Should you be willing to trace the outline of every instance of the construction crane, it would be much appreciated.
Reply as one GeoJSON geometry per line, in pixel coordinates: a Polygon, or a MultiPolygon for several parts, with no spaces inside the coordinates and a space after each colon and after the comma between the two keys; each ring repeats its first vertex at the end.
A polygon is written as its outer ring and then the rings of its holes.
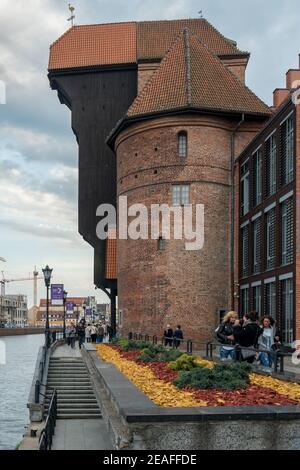
{"type": "Polygon", "coordinates": [[[38,305],[37,304],[37,281],[43,279],[43,277],[38,277],[39,274],[35,267],[33,273],[33,277],[24,278],[10,279],[6,279],[4,275],[4,272],[2,270],[2,279],[0,279],[1,289],[1,296],[4,297],[5,295],[5,287],[7,283],[14,282],[29,281],[33,281],[33,294],[34,306],[38,305]]]}

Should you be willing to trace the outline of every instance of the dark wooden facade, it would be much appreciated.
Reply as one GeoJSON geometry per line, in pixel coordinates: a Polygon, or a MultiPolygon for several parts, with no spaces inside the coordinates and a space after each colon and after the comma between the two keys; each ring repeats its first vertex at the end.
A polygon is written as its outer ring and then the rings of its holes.
{"type": "Polygon", "coordinates": [[[116,206],[116,162],[114,153],[106,144],[106,138],[119,120],[126,112],[137,94],[137,65],[129,65],[105,67],[97,67],[85,69],[72,69],[50,72],[49,77],[52,89],[57,90],[60,101],[68,106],[72,113],[72,128],[77,140],[79,148],[79,232],[83,237],[94,249],[94,283],[99,288],[105,288],[116,289],[116,281],[105,280],[105,243],[97,238],[96,233],[97,218],[96,213],[97,207],[103,203],[109,203],[116,206]]]}
{"type": "Polygon", "coordinates": [[[238,159],[236,168],[239,173],[239,182],[242,178],[242,167],[248,160],[250,177],[249,194],[250,207],[246,215],[242,214],[242,192],[240,187],[239,196],[239,214],[237,214],[239,231],[239,284],[240,288],[239,303],[239,309],[242,313],[242,288],[249,285],[249,294],[248,311],[255,310],[252,285],[261,282],[261,314],[268,314],[265,284],[265,280],[275,279],[276,291],[276,319],[278,327],[282,330],[283,326],[281,278],[291,274],[293,282],[293,339],[295,339],[296,323],[295,307],[296,291],[296,113],[294,104],[289,100],[275,115],[245,150],[238,159]],[[283,184],[282,179],[283,148],[282,141],[282,123],[289,117],[293,118],[294,130],[294,150],[293,161],[294,174],[293,178],[288,184],[283,184]],[[283,265],[282,260],[281,205],[284,197],[289,195],[292,201],[292,226],[293,254],[291,262],[283,265]],[[268,197],[267,184],[267,168],[268,162],[266,141],[273,134],[275,138],[277,150],[276,161],[276,192],[268,197]],[[266,211],[273,205],[275,206],[275,266],[268,270],[266,255],[267,249],[267,215],[266,211]],[[262,163],[262,197],[260,204],[254,205],[254,154],[261,147],[262,163]],[[258,214],[261,214],[260,243],[260,268],[259,273],[254,274],[253,257],[253,233],[252,224],[258,214]],[[241,231],[245,224],[249,224],[248,257],[248,274],[243,273],[243,253],[241,231]]]}

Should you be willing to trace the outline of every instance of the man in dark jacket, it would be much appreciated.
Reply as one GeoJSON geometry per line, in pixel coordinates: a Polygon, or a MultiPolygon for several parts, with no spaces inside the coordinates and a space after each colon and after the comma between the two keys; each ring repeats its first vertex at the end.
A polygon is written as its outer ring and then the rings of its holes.
{"type": "Polygon", "coordinates": [[[177,325],[177,327],[174,333],[174,345],[176,348],[177,349],[180,345],[183,339],[183,333],[180,325],[177,325]]]}
{"type": "Polygon", "coordinates": [[[77,334],[79,341],[79,349],[81,349],[82,345],[85,341],[85,327],[83,322],[81,321],[77,327],[77,334]]]}
{"type": "Polygon", "coordinates": [[[170,325],[167,325],[167,329],[164,331],[165,345],[166,346],[172,346],[173,344],[173,339],[174,333],[173,335],[173,330],[170,325]]]}
{"type": "Polygon", "coordinates": [[[241,348],[242,359],[249,363],[253,363],[256,353],[243,348],[256,348],[259,336],[262,334],[262,328],[260,328],[256,312],[252,312],[245,314],[242,322],[237,320],[233,329],[233,335],[228,339],[233,339],[241,348]]]}

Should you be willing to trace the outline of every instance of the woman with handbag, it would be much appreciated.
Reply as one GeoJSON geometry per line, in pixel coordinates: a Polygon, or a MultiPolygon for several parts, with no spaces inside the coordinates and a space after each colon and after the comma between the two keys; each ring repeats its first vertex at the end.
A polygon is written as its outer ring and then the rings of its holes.
{"type": "Polygon", "coordinates": [[[242,323],[237,319],[233,328],[233,335],[228,337],[229,340],[234,340],[240,347],[242,358],[242,360],[252,364],[254,361],[256,353],[253,349],[257,347],[258,340],[262,332],[262,328],[259,326],[256,312],[249,312],[244,315],[242,323]]]}

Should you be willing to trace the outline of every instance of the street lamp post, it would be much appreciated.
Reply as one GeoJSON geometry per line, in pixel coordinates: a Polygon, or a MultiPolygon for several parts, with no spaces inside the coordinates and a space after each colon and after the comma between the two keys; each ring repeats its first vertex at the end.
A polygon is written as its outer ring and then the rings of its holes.
{"type": "Polygon", "coordinates": [[[84,319],[86,322],[86,305],[84,302],[83,306],[84,314],[84,319]]]}
{"type": "Polygon", "coordinates": [[[63,304],[64,308],[63,317],[63,337],[65,340],[66,336],[66,306],[67,296],[68,294],[65,290],[63,293],[63,304]]]}
{"type": "Polygon", "coordinates": [[[49,314],[49,290],[51,279],[51,277],[53,269],[50,269],[48,265],[42,270],[43,272],[46,289],[47,296],[46,299],[46,316],[45,335],[46,347],[49,348],[50,344],[50,335],[49,314]]]}

